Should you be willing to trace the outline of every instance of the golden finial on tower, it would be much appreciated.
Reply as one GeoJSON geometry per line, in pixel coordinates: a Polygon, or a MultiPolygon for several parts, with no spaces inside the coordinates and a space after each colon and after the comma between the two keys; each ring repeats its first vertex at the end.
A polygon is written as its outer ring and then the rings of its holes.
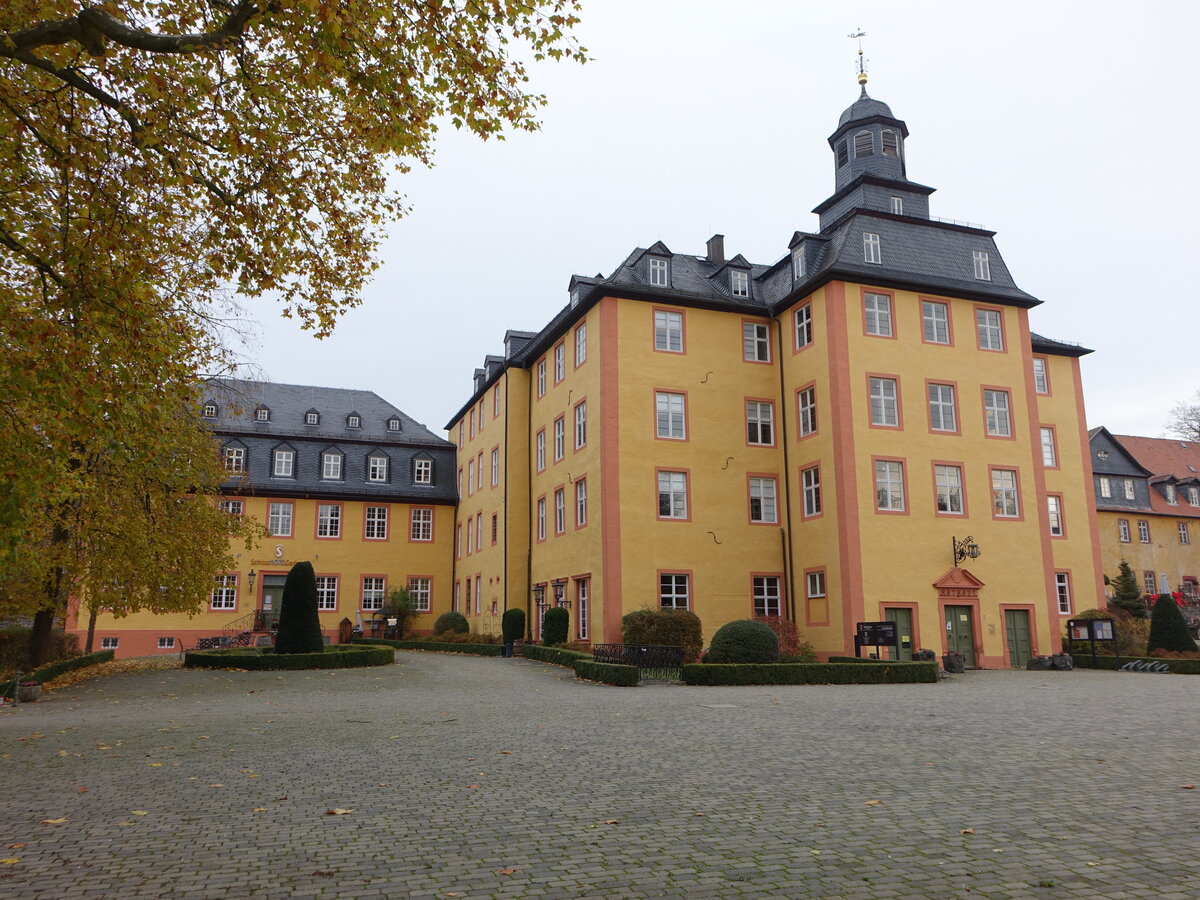
{"type": "Polygon", "coordinates": [[[858,73],[857,80],[861,87],[863,96],[866,96],[865,86],[868,80],[862,44],[862,38],[867,34],[860,29],[846,36],[852,39],[856,39],[858,43],[858,73]]]}

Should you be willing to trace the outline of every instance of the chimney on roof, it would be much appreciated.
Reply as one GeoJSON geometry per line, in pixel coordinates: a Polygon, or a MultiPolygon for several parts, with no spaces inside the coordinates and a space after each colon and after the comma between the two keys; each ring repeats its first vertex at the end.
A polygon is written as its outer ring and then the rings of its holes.
{"type": "Polygon", "coordinates": [[[720,265],[725,262],[724,247],[724,235],[720,234],[714,234],[707,242],[707,259],[715,265],[720,265]]]}

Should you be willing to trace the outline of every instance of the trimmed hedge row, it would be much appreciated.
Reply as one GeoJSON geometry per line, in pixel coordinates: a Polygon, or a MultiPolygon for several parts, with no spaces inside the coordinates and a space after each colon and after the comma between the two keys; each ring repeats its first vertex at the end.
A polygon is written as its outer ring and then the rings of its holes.
{"type": "Polygon", "coordinates": [[[638,667],[619,664],[601,663],[588,659],[578,659],[573,666],[576,677],[590,681],[619,686],[637,686],[639,679],[638,667]]]}
{"type": "Polygon", "coordinates": [[[683,666],[683,682],[688,685],[825,684],[937,683],[938,679],[937,663],[923,662],[886,662],[880,665],[866,665],[838,663],[781,664],[693,664],[683,666]]]}
{"type": "Polygon", "coordinates": [[[331,645],[320,653],[276,654],[273,648],[232,648],[212,650],[189,651],[185,653],[183,666],[190,668],[244,669],[252,671],[326,669],[389,665],[394,662],[394,652],[390,646],[371,646],[331,645]]]}
{"type": "MultiPolygon", "coordinates": [[[[1135,661],[1155,663],[1166,663],[1172,674],[1200,674],[1200,659],[1178,659],[1154,657],[1127,657],[1121,656],[1120,665],[1135,661]]],[[[1090,655],[1080,655],[1072,655],[1073,664],[1075,668],[1089,668],[1114,670],[1118,668],[1116,658],[1112,656],[1097,656],[1094,664],[1090,655]]]]}
{"type": "Polygon", "coordinates": [[[385,643],[390,646],[401,649],[485,656],[501,656],[503,651],[503,644],[474,644],[434,641],[417,641],[413,640],[387,641],[376,639],[359,639],[363,642],[370,643],[385,643]]]}
{"type": "Polygon", "coordinates": [[[523,657],[570,668],[578,661],[593,659],[590,653],[546,646],[533,644],[523,644],[520,649],[523,657]]]}
{"type": "MultiPolygon", "coordinates": [[[[45,683],[69,671],[87,667],[110,661],[114,658],[115,651],[110,649],[81,656],[57,660],[21,677],[21,682],[27,682],[31,681],[41,684],[45,683]]],[[[0,696],[10,696],[12,692],[12,685],[10,681],[0,692],[0,696]]]]}

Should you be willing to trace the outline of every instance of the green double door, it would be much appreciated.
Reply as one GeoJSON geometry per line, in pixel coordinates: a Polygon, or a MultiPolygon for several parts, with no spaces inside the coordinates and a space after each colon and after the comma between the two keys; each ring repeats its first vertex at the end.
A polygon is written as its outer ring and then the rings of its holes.
{"type": "Polygon", "coordinates": [[[912,637],[913,631],[912,610],[908,608],[885,608],[885,620],[896,623],[898,645],[894,648],[889,648],[892,659],[907,661],[912,661],[913,646],[912,637]]]}
{"type": "Polygon", "coordinates": [[[1026,664],[1032,657],[1032,649],[1029,613],[1025,610],[1005,610],[1005,626],[1010,667],[1017,668],[1024,668],[1026,664]]]}
{"type": "Polygon", "coordinates": [[[964,665],[969,668],[976,668],[975,643],[973,631],[972,607],[966,606],[945,606],[945,625],[948,651],[956,651],[964,657],[964,665]]]}

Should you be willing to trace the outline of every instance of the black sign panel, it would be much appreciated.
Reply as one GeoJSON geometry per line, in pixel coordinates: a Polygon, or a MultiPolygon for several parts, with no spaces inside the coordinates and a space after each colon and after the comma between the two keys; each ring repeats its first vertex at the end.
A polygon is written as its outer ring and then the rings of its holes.
{"type": "Polygon", "coordinates": [[[859,646],[889,646],[894,647],[898,646],[897,626],[895,622],[889,621],[863,622],[857,623],[857,633],[859,646]]]}

